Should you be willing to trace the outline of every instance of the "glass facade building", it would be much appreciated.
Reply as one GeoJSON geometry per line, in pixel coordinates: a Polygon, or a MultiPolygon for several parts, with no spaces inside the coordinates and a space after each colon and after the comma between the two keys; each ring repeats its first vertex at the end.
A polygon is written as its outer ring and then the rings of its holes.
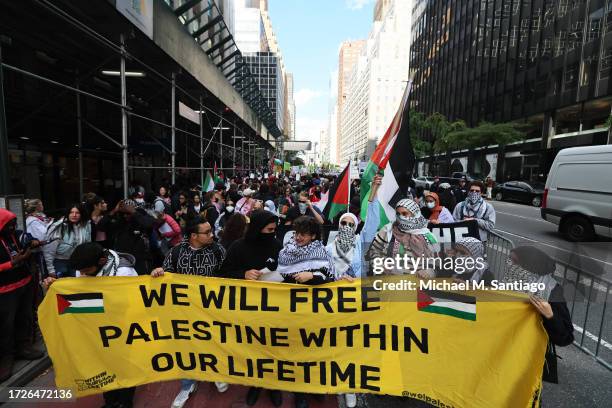
{"type": "MultiPolygon", "coordinates": [[[[579,145],[608,143],[609,137],[606,122],[611,113],[612,31],[612,0],[416,0],[413,9],[411,68],[416,72],[411,107],[428,115],[437,111],[452,120],[464,119],[471,127],[484,120],[494,122],[520,121],[530,125],[528,139],[532,145],[521,147],[521,155],[538,150],[545,155],[545,163],[549,163],[560,148],[579,145]]],[[[543,174],[547,171],[545,164],[538,171],[543,174]]],[[[499,174],[506,173],[502,167],[499,174]]]]}

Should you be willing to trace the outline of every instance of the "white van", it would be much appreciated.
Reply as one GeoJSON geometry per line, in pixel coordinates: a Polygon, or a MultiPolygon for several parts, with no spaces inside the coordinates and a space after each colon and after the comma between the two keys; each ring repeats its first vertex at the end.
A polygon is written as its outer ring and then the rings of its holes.
{"type": "Polygon", "coordinates": [[[589,241],[594,239],[596,234],[607,237],[612,237],[612,145],[599,145],[593,146],[570,148],[561,150],[554,161],[547,179],[541,211],[542,218],[559,226],[559,231],[572,241],[589,241]]]}

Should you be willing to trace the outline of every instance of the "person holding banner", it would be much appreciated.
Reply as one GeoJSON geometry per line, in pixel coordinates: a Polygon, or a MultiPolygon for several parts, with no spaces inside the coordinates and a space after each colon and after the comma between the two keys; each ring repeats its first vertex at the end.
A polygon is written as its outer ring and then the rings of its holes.
{"type": "Polygon", "coordinates": [[[545,357],[543,380],[552,383],[558,383],[557,358],[555,346],[569,346],[574,340],[574,329],[569,311],[563,294],[563,290],[554,277],[557,262],[547,254],[534,246],[522,246],[513,249],[507,262],[502,281],[508,283],[513,283],[521,281],[528,283],[542,283],[544,288],[535,293],[525,292],[530,295],[529,301],[542,316],[542,322],[549,339],[545,357]]]}
{"type": "Polygon", "coordinates": [[[482,195],[484,187],[483,183],[479,181],[474,181],[469,184],[468,191],[468,195],[466,199],[455,207],[453,214],[455,221],[459,221],[476,220],[479,227],[481,241],[487,242],[488,232],[494,229],[496,221],[496,212],[492,205],[486,202],[482,195]]]}
{"type": "MultiPolygon", "coordinates": [[[[247,232],[244,238],[233,243],[228,251],[220,273],[222,277],[237,279],[258,280],[267,272],[276,270],[279,252],[283,249],[281,243],[276,239],[275,234],[278,218],[271,212],[264,210],[254,210],[251,215],[247,232]]],[[[246,399],[247,406],[252,406],[256,404],[262,389],[258,387],[250,387],[246,399]]],[[[275,407],[282,406],[282,393],[277,390],[270,390],[270,400],[275,407]]]]}
{"type": "MultiPolygon", "coordinates": [[[[422,216],[419,205],[415,201],[408,199],[402,199],[395,205],[396,215],[396,221],[385,225],[376,235],[366,255],[366,260],[370,262],[370,270],[374,270],[374,263],[376,259],[385,258],[394,258],[398,256],[408,256],[409,258],[430,257],[434,255],[434,245],[438,242],[427,227],[428,221],[422,216]]],[[[416,272],[420,277],[434,277],[434,271],[430,269],[422,269],[416,272]]],[[[386,269],[386,274],[402,275],[405,271],[394,268],[386,269]]],[[[376,187],[373,187],[373,194],[376,195],[376,187]]]]}
{"type": "MultiPolygon", "coordinates": [[[[218,276],[222,264],[225,258],[226,252],[224,248],[213,240],[213,230],[208,221],[198,218],[190,222],[186,229],[187,240],[171,249],[163,263],[163,267],[154,269],[150,275],[154,277],[161,276],[166,272],[194,275],[205,277],[218,276]]],[[[195,380],[186,380],[181,380],[181,389],[175,398],[172,405],[173,408],[182,408],[190,397],[197,389],[197,384],[195,380]]],[[[228,383],[215,382],[218,392],[224,393],[229,387],[228,383]]]]}
{"type": "MultiPolygon", "coordinates": [[[[447,253],[456,259],[459,258],[471,259],[475,260],[480,259],[481,263],[476,262],[470,263],[473,267],[469,268],[465,266],[462,267],[463,271],[460,275],[456,270],[454,277],[465,281],[479,282],[484,281],[486,285],[489,285],[494,278],[486,261],[484,261],[485,251],[483,243],[478,239],[471,237],[466,237],[459,240],[453,245],[453,249],[449,250],[447,253]]],[[[467,265],[468,263],[464,262],[461,265],[467,265]]]]}

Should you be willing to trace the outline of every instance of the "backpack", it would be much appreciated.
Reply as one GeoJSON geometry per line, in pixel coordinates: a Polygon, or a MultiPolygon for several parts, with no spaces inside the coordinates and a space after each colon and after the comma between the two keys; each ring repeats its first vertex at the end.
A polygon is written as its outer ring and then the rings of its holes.
{"type": "Polygon", "coordinates": [[[158,197],[158,198],[155,199],[153,205],[155,208],[155,204],[160,201],[163,203],[164,207],[164,213],[167,214],[172,215],[172,210],[170,204],[168,203],[164,200],[158,197]]]}

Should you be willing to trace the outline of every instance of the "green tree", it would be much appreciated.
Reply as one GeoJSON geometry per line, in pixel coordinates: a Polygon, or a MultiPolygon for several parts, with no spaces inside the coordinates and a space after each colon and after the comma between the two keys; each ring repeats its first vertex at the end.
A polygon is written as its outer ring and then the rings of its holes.
{"type": "Polygon", "coordinates": [[[426,120],[424,114],[411,109],[409,118],[410,122],[409,126],[412,146],[414,151],[417,158],[423,157],[430,151],[431,147],[430,143],[422,140],[421,136],[425,127],[426,120]]]}
{"type": "Polygon", "coordinates": [[[480,147],[495,145],[503,145],[519,141],[525,139],[525,125],[514,123],[499,123],[481,122],[477,127],[471,128],[467,127],[452,129],[445,135],[444,140],[447,149],[456,149],[480,147]]]}

